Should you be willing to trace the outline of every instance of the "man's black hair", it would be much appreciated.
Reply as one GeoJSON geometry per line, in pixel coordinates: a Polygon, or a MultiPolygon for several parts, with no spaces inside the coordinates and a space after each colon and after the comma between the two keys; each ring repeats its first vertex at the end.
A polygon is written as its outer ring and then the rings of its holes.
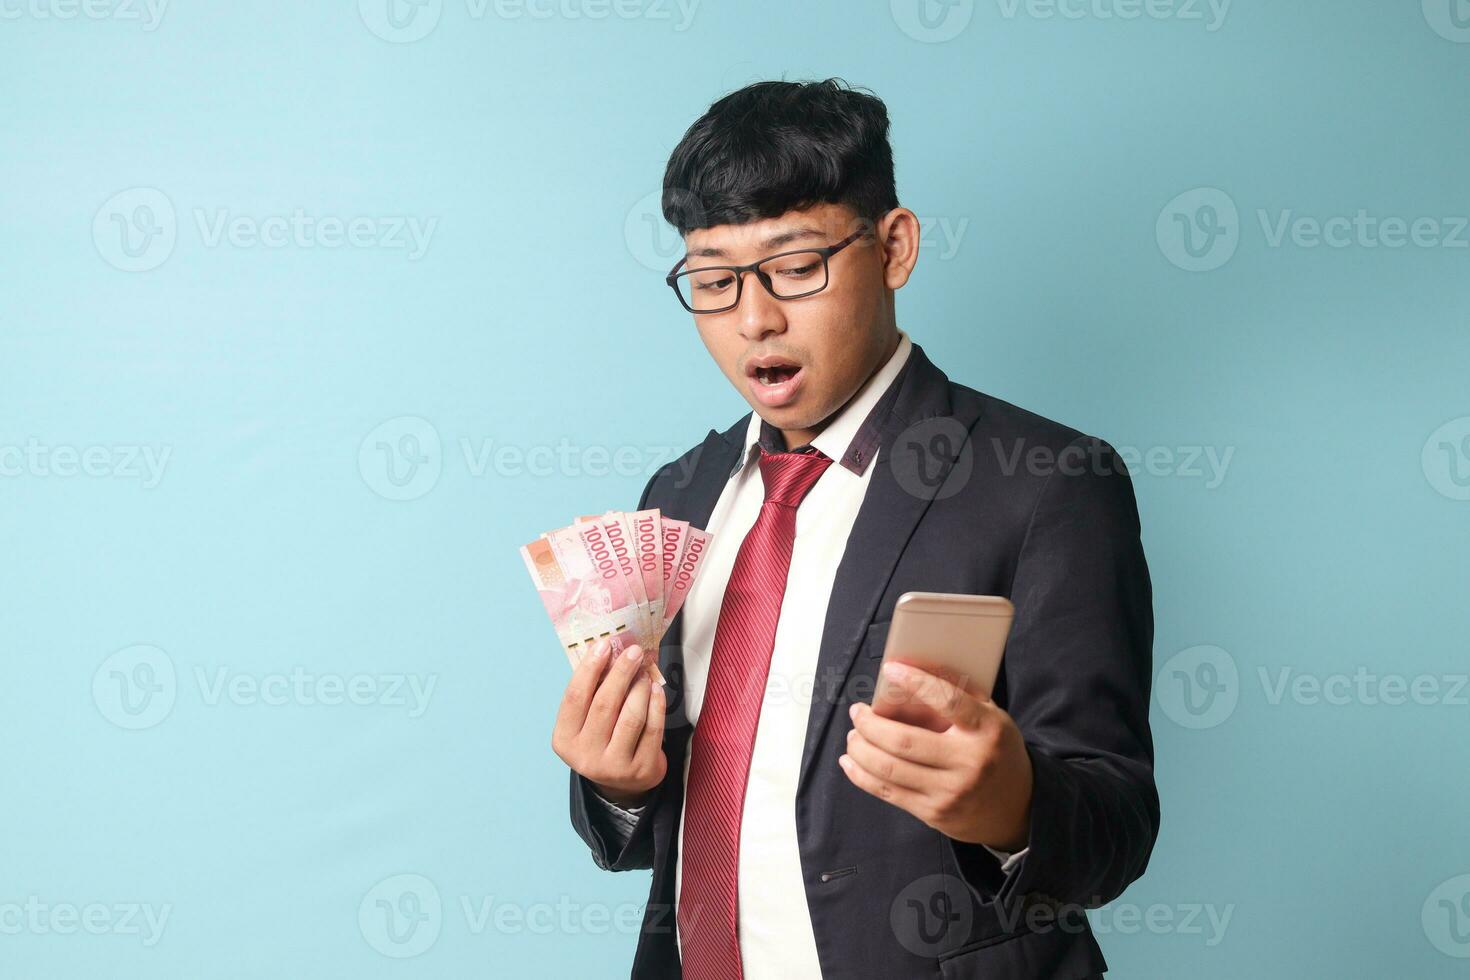
{"type": "Polygon", "coordinates": [[[836,78],[818,82],[766,81],[752,84],[719,99],[688,129],[670,157],[663,182],[662,208],[665,219],[683,235],[696,229],[761,220],[822,203],[847,204],[860,218],[873,222],[898,205],[886,105],[876,95],[856,90],[836,78]]]}

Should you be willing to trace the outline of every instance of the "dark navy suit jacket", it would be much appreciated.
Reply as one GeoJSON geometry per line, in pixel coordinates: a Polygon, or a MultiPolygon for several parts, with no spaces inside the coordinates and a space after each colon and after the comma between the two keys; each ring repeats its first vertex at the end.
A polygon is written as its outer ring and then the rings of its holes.
{"type": "MultiPolygon", "coordinates": [[[[794,809],[807,899],[823,975],[830,978],[1081,978],[1103,973],[1106,965],[1082,912],[1115,899],[1145,868],[1160,824],[1148,714],[1151,677],[1152,601],[1133,490],[1125,467],[1108,444],[951,381],[915,347],[890,396],[878,404],[882,450],[838,571],[825,621],[794,809]],[[1028,850],[1008,874],[982,846],[955,841],[852,785],[837,764],[849,727],[848,704],[870,699],[895,601],[908,590],[1008,596],[1016,614],[993,699],[1015,717],[1035,768],[1028,850]]],[[[667,772],[626,843],[617,847],[583,777],[571,776],[571,821],[602,869],[652,871],[651,888],[631,973],[636,980],[681,978],[673,903],[684,763],[691,731],[682,702],[681,622],[676,618],[660,647],[660,667],[668,679],[667,772]]],[[[744,443],[748,416],[655,473],[639,503],[704,528],[744,443]]]]}

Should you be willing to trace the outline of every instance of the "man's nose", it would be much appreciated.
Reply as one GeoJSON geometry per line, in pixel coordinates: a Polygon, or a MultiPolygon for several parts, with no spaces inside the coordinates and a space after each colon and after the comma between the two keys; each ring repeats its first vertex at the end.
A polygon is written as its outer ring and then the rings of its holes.
{"type": "Polygon", "coordinates": [[[768,292],[754,271],[743,274],[746,278],[741,291],[740,305],[735,312],[738,318],[740,334],[748,341],[755,342],[770,336],[785,333],[786,323],[782,303],[768,292]]]}

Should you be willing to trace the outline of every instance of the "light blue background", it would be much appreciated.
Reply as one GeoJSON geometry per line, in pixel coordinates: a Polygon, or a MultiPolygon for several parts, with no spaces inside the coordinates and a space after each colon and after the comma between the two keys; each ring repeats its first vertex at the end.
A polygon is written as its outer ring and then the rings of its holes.
{"type": "Polygon", "coordinates": [[[150,31],[140,6],[63,18],[67,0],[1,3],[0,464],[0,975],[7,977],[415,977],[624,975],[636,940],[625,919],[646,896],[647,875],[599,873],[567,823],[565,770],[548,746],[565,667],[514,548],[581,511],[632,505],[653,467],[744,413],[660,279],[679,243],[647,219],[669,150],[712,99],[753,79],[843,76],[888,102],[901,199],[935,231],[899,301],[899,322],[953,378],[1156,458],[1134,476],[1157,598],[1155,737],[1164,826],[1148,873],[1098,922],[1117,977],[1464,976],[1470,942],[1456,943],[1445,906],[1470,889],[1465,690],[1457,704],[1330,704],[1272,691],[1280,675],[1464,676],[1466,664],[1470,443],[1470,250],[1463,247],[1271,244],[1280,216],[1452,219],[1470,214],[1464,106],[1470,47],[1446,0],[1235,2],[1221,21],[1203,4],[1121,20],[1128,0],[1051,7],[962,2],[928,34],[909,3],[698,3],[689,22],[674,4],[500,6],[433,0],[395,30],[373,3],[171,3],[150,31]],[[252,226],[299,209],[390,236],[392,216],[435,223],[421,257],[391,245],[233,244],[205,233],[222,216],[252,226]],[[268,679],[297,669],[342,685],[410,674],[435,685],[425,708],[214,697],[219,678],[268,679]],[[170,907],[153,946],[116,919],[102,936],[16,920],[33,904],[170,907]],[[422,874],[443,905],[407,945],[374,932],[378,882],[422,874]],[[153,238],[130,273],[113,215],[146,224],[137,187],[160,191],[174,210],[175,244],[153,238]],[[138,655],[177,678],[140,731],[117,699],[138,655]],[[1222,193],[1239,215],[1193,273],[1177,229],[1204,230],[1222,193]],[[1179,706],[1202,657],[1236,671],[1202,716],[1179,706]],[[1221,481],[1190,473],[1189,446],[1232,454],[1221,481]],[[494,454],[502,445],[538,452],[550,476],[494,454]],[[128,454],[169,453],[155,483],[128,454]]]}

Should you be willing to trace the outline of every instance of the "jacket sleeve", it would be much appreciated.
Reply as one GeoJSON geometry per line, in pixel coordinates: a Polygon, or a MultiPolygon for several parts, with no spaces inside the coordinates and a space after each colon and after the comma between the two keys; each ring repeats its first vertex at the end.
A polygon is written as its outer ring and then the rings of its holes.
{"type": "MultiPolygon", "coordinates": [[[[652,833],[653,815],[664,787],[671,778],[680,778],[671,768],[645,805],[630,810],[619,807],[599,795],[589,780],[570,769],[570,815],[573,828],[587,845],[597,866],[605,870],[620,871],[652,868],[654,855],[652,833]]],[[[640,498],[637,510],[645,509],[652,490],[659,479],[673,464],[669,464],[659,469],[648,482],[640,498]]]]}
{"type": "Polygon", "coordinates": [[[1151,584],[1142,547],[1135,498],[1126,467],[1111,446],[1099,439],[1080,437],[1063,450],[1040,492],[1019,554],[1012,587],[1015,616],[1003,666],[1007,705],[1025,739],[1035,773],[1027,848],[1003,869],[977,846],[954,842],[958,866],[973,885],[987,885],[1001,902],[1064,904],[1093,908],[1113,900],[1145,870],[1159,827],[1159,803],[1153,776],[1153,749],[1148,719],[1153,625],[1151,584]]]}
{"type": "Polygon", "coordinates": [[[621,810],[598,795],[590,782],[571,770],[571,818],[574,829],[589,847],[595,864],[604,870],[621,871],[652,868],[654,856],[652,832],[653,814],[664,786],[670,777],[666,774],[664,782],[636,813],[626,810],[615,814],[610,810],[621,810]]]}

